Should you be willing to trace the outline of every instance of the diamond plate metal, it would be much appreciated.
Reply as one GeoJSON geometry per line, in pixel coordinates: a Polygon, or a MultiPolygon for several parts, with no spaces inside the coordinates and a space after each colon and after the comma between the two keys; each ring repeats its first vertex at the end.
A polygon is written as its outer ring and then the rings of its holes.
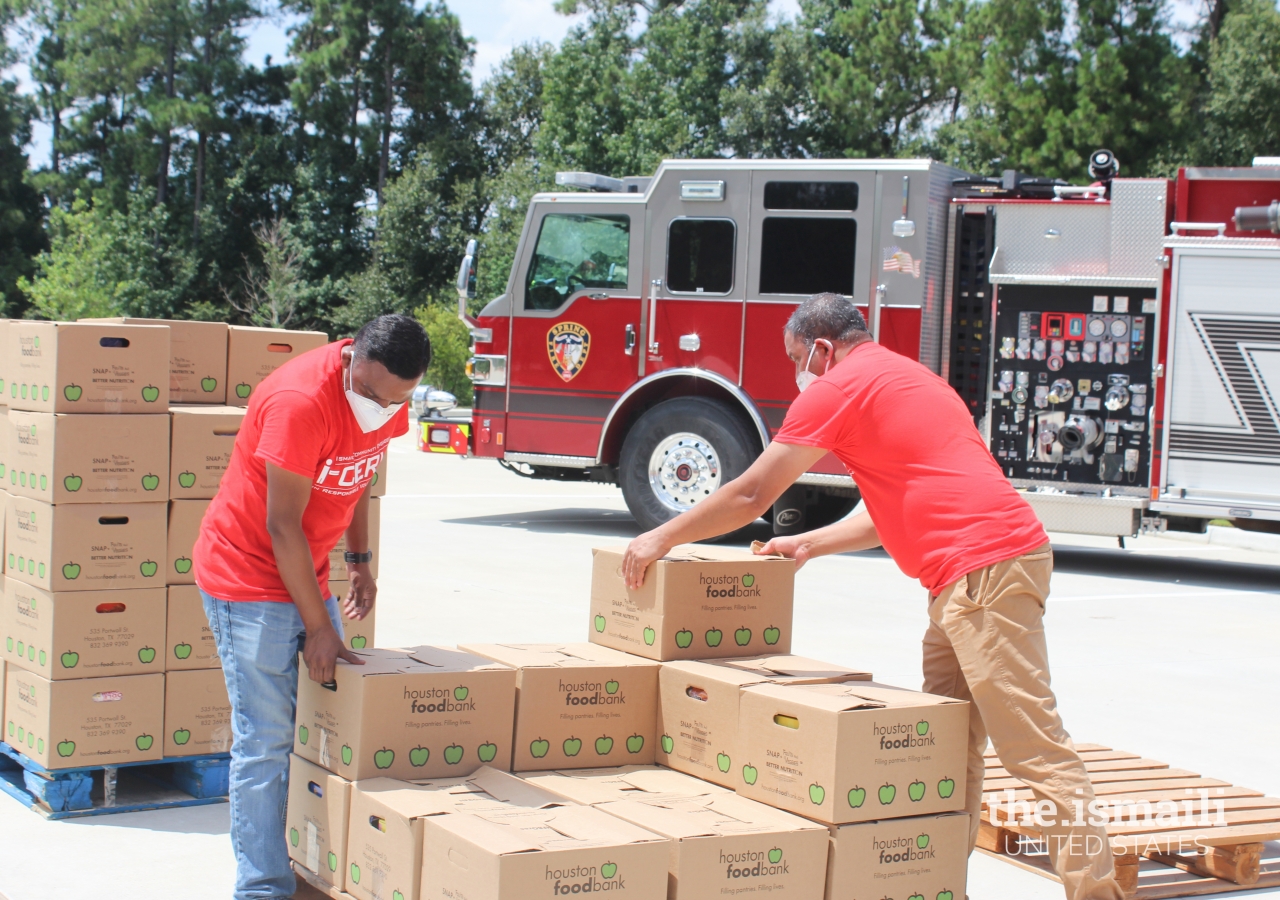
{"type": "Polygon", "coordinates": [[[1123,497],[1107,497],[1044,493],[1028,491],[1021,494],[1032,507],[1047,531],[1112,536],[1128,536],[1138,534],[1142,512],[1149,505],[1145,499],[1123,497]]]}
{"type": "Polygon", "coordinates": [[[1165,223],[1168,182],[1163,179],[1118,179],[1112,184],[1111,201],[1111,246],[1109,276],[1148,278],[1154,283],[1160,278],[1160,267],[1158,261],[1165,236],[1165,223]]]}

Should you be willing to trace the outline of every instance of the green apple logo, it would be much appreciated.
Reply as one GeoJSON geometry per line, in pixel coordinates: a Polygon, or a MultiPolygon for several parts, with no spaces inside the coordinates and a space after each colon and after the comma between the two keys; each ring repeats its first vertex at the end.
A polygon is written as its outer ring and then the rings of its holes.
{"type": "Polygon", "coordinates": [[[925,900],[924,896],[918,893],[914,893],[906,900],[925,900]]]}
{"type": "Polygon", "coordinates": [[[135,740],[135,744],[140,751],[147,751],[151,749],[155,738],[148,734],[141,734],[135,740]]]}
{"type": "Polygon", "coordinates": [[[675,638],[677,646],[681,649],[686,649],[690,647],[693,639],[693,635],[691,631],[687,630],[681,630],[676,633],[675,638]]]}
{"type": "Polygon", "coordinates": [[[201,387],[204,392],[211,393],[216,390],[218,382],[216,378],[208,376],[201,379],[201,387]]]}
{"type": "Polygon", "coordinates": [[[150,664],[156,659],[156,651],[150,647],[143,647],[138,652],[138,657],[141,662],[145,664],[150,664]]]}
{"type": "Polygon", "coordinates": [[[617,863],[609,862],[601,865],[601,874],[604,879],[612,879],[615,875],[617,871],[617,863]]]}
{"type": "Polygon", "coordinates": [[[155,402],[158,398],[160,393],[158,387],[151,385],[149,385],[142,388],[141,393],[145,402],[150,403],[155,402]]]}
{"type": "Polygon", "coordinates": [[[62,571],[63,577],[68,580],[73,580],[77,579],[81,571],[81,568],[79,564],[71,563],[63,564],[62,571]]]}
{"type": "Polygon", "coordinates": [[[916,802],[922,800],[926,792],[926,786],[924,782],[920,781],[915,781],[908,785],[908,796],[911,801],[916,802]]]}
{"type": "MultiPolygon", "coordinates": [[[[359,866],[353,862],[350,866],[350,876],[353,883],[359,884],[361,872],[359,866]]],[[[237,388],[237,393],[239,393],[239,388],[237,388]]]]}
{"type": "Polygon", "coordinates": [[[416,767],[420,767],[426,764],[430,755],[429,748],[419,746],[410,750],[409,757],[411,766],[416,767]]]}
{"type": "Polygon", "coordinates": [[[727,773],[731,766],[731,758],[726,754],[722,752],[717,754],[717,769],[722,773],[727,773]]]}
{"type": "Polygon", "coordinates": [[[497,746],[489,741],[477,747],[477,755],[481,762],[487,763],[491,762],[496,758],[497,746]]]}
{"type": "Polygon", "coordinates": [[[187,489],[193,487],[196,481],[196,477],[195,473],[189,471],[186,471],[179,473],[178,478],[179,483],[182,488],[187,489]]]}
{"type": "Polygon", "coordinates": [[[173,651],[176,658],[180,660],[184,660],[189,658],[192,651],[192,646],[187,643],[179,643],[174,646],[173,651]]]}
{"type": "Polygon", "coordinates": [[[816,805],[821,805],[825,799],[825,789],[821,786],[817,784],[811,784],[809,787],[809,797],[812,803],[816,805]]]}
{"type": "Polygon", "coordinates": [[[192,559],[185,557],[182,557],[175,559],[174,564],[175,571],[180,574],[186,574],[190,572],[192,567],[192,559]]]}
{"type": "Polygon", "coordinates": [[[669,754],[673,751],[674,744],[673,739],[670,735],[663,734],[660,739],[660,745],[663,752],[669,754]]]}
{"type": "Polygon", "coordinates": [[[953,892],[949,890],[945,890],[938,893],[935,900],[953,900],[953,892]]]}
{"type": "Polygon", "coordinates": [[[38,753],[43,754],[45,747],[45,743],[43,738],[39,738],[37,741],[37,746],[36,748],[38,753]]]}
{"type": "Polygon", "coordinates": [[[343,765],[350,766],[353,757],[352,750],[349,745],[344,744],[341,748],[340,755],[343,765]]]}
{"type": "Polygon", "coordinates": [[[40,650],[38,655],[39,659],[38,660],[41,667],[45,666],[47,659],[46,650],[40,650]]]}
{"type": "MultiPolygon", "coordinates": [[[[74,384],[69,384],[64,387],[64,397],[69,401],[74,402],[80,400],[82,393],[82,388],[74,384]]],[[[25,396],[25,385],[23,389],[25,396]]]]}
{"type": "Polygon", "coordinates": [[[178,745],[183,745],[187,744],[191,736],[191,732],[188,729],[182,728],[174,731],[173,736],[174,743],[178,745]]]}
{"type": "Polygon", "coordinates": [[[749,588],[753,586],[755,581],[755,576],[749,573],[742,576],[742,585],[749,588]]]}
{"type": "Polygon", "coordinates": [[[469,694],[469,689],[464,686],[459,686],[454,689],[453,693],[455,700],[460,702],[465,700],[469,694]]]}
{"type": "Polygon", "coordinates": [[[746,647],[750,642],[752,635],[752,631],[744,626],[735,631],[735,641],[739,647],[746,647]]]}
{"type": "Polygon", "coordinates": [[[916,841],[917,847],[922,850],[927,848],[930,842],[930,837],[926,834],[921,834],[917,836],[916,841]]]}
{"type": "Polygon", "coordinates": [[[367,637],[362,635],[353,635],[350,640],[350,645],[352,649],[364,649],[367,645],[367,637]]]}
{"type": "Polygon", "coordinates": [[[644,745],[644,737],[638,734],[634,734],[626,739],[626,747],[629,753],[635,754],[640,752],[644,745]]]}
{"type": "Polygon", "coordinates": [[[38,564],[38,577],[44,578],[46,570],[46,565],[42,562],[38,564]]]}
{"type": "Polygon", "coordinates": [[[39,475],[40,486],[40,490],[44,492],[47,488],[47,476],[43,474],[39,475]]]}
{"type": "Polygon", "coordinates": [[[540,759],[545,757],[549,751],[549,741],[539,738],[531,742],[530,747],[530,752],[533,757],[540,759]]]}
{"type": "Polygon", "coordinates": [[[61,654],[60,660],[63,667],[69,669],[74,668],[78,664],[79,656],[78,652],[68,651],[61,654]]]}
{"type": "Polygon", "coordinates": [[[141,481],[142,485],[146,491],[153,491],[157,489],[159,484],[159,477],[153,474],[143,475],[141,481]]]}
{"type": "Polygon", "coordinates": [[[768,858],[770,863],[776,865],[781,861],[783,854],[782,848],[774,847],[768,853],[768,858]]]}
{"type": "Polygon", "coordinates": [[[605,616],[597,614],[594,618],[594,628],[597,633],[602,633],[605,631],[606,623],[605,616]]]}
{"type": "Polygon", "coordinates": [[[720,645],[723,635],[721,630],[712,628],[706,631],[705,636],[705,640],[708,647],[715,648],[720,645]]]}
{"type": "Polygon", "coordinates": [[[464,754],[464,748],[456,744],[452,744],[444,749],[444,757],[447,764],[452,765],[459,763],[462,759],[464,754]]]}
{"type": "Polygon", "coordinates": [[[390,768],[394,761],[395,751],[385,748],[375,752],[374,757],[375,766],[379,769],[385,769],[390,768]]]}
{"type": "Polygon", "coordinates": [[[298,727],[298,733],[299,743],[303,745],[307,744],[309,736],[309,729],[304,724],[298,727]]]}
{"type": "Polygon", "coordinates": [[[563,742],[563,751],[566,756],[573,757],[577,755],[581,750],[582,740],[575,737],[570,737],[563,742]]]}
{"type": "Polygon", "coordinates": [[[619,688],[619,683],[615,680],[610,680],[605,684],[606,692],[610,695],[616,694],[619,688]]]}
{"type": "Polygon", "coordinates": [[[647,646],[651,646],[654,644],[656,637],[656,632],[652,627],[646,626],[643,630],[643,636],[644,642],[647,646]]]}
{"type": "Polygon", "coordinates": [[[6,639],[6,647],[8,652],[12,652],[14,648],[14,642],[12,637],[8,636],[6,639]]]}
{"type": "Polygon", "coordinates": [[[922,720],[916,724],[916,731],[919,736],[926,736],[929,730],[929,722],[922,720]]]}
{"type": "Polygon", "coordinates": [[[74,741],[64,740],[57,743],[56,748],[59,756],[64,758],[69,757],[75,752],[76,745],[74,741]]]}
{"type": "Polygon", "coordinates": [[[940,797],[944,799],[948,799],[953,795],[955,787],[955,781],[950,778],[943,778],[937,784],[937,790],[940,797]]]}
{"type": "Polygon", "coordinates": [[[614,741],[611,737],[603,736],[595,740],[595,749],[598,755],[604,756],[609,754],[612,750],[614,741]]]}
{"type": "Polygon", "coordinates": [[[769,626],[763,630],[763,637],[766,644],[772,646],[777,644],[780,638],[780,629],[774,626],[769,626]]]}
{"type": "Polygon", "coordinates": [[[861,808],[865,801],[866,793],[865,789],[860,787],[855,787],[848,792],[847,798],[850,808],[861,808]]]}
{"type": "MultiPolygon", "coordinates": [[[[251,393],[252,387],[246,383],[240,383],[235,388],[235,394],[240,399],[247,399],[251,393]]],[[[356,880],[358,884],[358,878],[356,880]]]]}
{"type": "Polygon", "coordinates": [[[299,844],[300,836],[298,831],[295,827],[291,827],[289,833],[289,837],[291,845],[296,848],[299,844]]]}
{"type": "Polygon", "coordinates": [[[158,570],[158,565],[155,561],[148,560],[140,564],[140,571],[143,576],[149,578],[154,576],[158,570]]]}
{"type": "Polygon", "coordinates": [[[337,856],[333,851],[329,851],[327,855],[327,860],[328,866],[331,872],[336,872],[337,864],[337,856]]]}
{"type": "Polygon", "coordinates": [[[394,890],[392,894],[392,900],[404,900],[404,896],[400,890],[394,890]]]}
{"type": "Polygon", "coordinates": [[[758,776],[758,772],[755,766],[749,765],[744,765],[742,772],[744,782],[749,785],[753,785],[756,783],[758,776]]]}
{"type": "Polygon", "coordinates": [[[25,654],[25,649],[26,645],[23,641],[19,640],[17,644],[17,656],[21,659],[25,654]]]}
{"type": "Polygon", "coordinates": [[[35,661],[37,652],[34,645],[28,645],[28,659],[33,662],[35,661]]]}
{"type": "Polygon", "coordinates": [[[888,805],[892,804],[896,796],[896,786],[887,783],[878,789],[878,796],[879,802],[883,805],[888,805]]]}

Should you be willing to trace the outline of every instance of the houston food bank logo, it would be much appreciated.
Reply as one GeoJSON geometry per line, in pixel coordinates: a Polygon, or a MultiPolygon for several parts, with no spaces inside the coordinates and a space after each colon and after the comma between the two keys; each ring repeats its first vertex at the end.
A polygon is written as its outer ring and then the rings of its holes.
{"type": "Polygon", "coordinates": [[[564,382],[569,382],[581,372],[588,358],[591,338],[588,330],[583,326],[574,322],[562,322],[552,327],[547,333],[547,350],[552,367],[564,382]]]}

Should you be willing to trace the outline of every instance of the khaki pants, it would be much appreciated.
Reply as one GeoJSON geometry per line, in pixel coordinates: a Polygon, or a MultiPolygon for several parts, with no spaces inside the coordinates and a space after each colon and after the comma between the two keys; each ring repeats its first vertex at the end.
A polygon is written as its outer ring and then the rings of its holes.
{"type": "Polygon", "coordinates": [[[1104,827],[1074,824],[1078,801],[1086,809],[1095,796],[1084,766],[1060,718],[1051,686],[1042,618],[1052,570],[1052,551],[1047,543],[1033,552],[978,570],[948,586],[929,602],[930,623],[923,642],[924,691],[971,702],[966,805],[971,818],[970,853],[979,832],[985,750],[989,736],[1004,768],[1031,788],[1037,801],[1048,801],[1056,810],[1046,820],[1053,824],[1044,829],[1051,860],[1070,900],[1123,900],[1124,894],[1114,875],[1113,860],[1104,827]]]}

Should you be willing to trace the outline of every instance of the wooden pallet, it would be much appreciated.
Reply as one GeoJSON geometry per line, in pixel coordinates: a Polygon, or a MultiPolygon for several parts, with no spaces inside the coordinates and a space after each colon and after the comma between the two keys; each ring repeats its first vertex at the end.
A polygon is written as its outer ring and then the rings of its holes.
{"type": "Polygon", "coordinates": [[[230,755],[226,754],[171,758],[144,762],[123,763],[117,766],[96,766],[49,770],[7,743],[0,741],[0,790],[47,819],[59,819],[174,807],[182,807],[225,802],[228,794],[230,755]]]}
{"type": "MultiPolygon", "coordinates": [[[[1077,745],[1098,797],[1112,806],[1107,829],[1116,863],[1117,877],[1129,897],[1145,900],[1202,895],[1280,886],[1280,799],[1125,751],[1094,744],[1077,745]]],[[[991,750],[987,754],[979,848],[1026,868],[1054,878],[1041,831],[1010,814],[1009,801],[1034,803],[1033,793],[1003,767],[991,750]]]]}

